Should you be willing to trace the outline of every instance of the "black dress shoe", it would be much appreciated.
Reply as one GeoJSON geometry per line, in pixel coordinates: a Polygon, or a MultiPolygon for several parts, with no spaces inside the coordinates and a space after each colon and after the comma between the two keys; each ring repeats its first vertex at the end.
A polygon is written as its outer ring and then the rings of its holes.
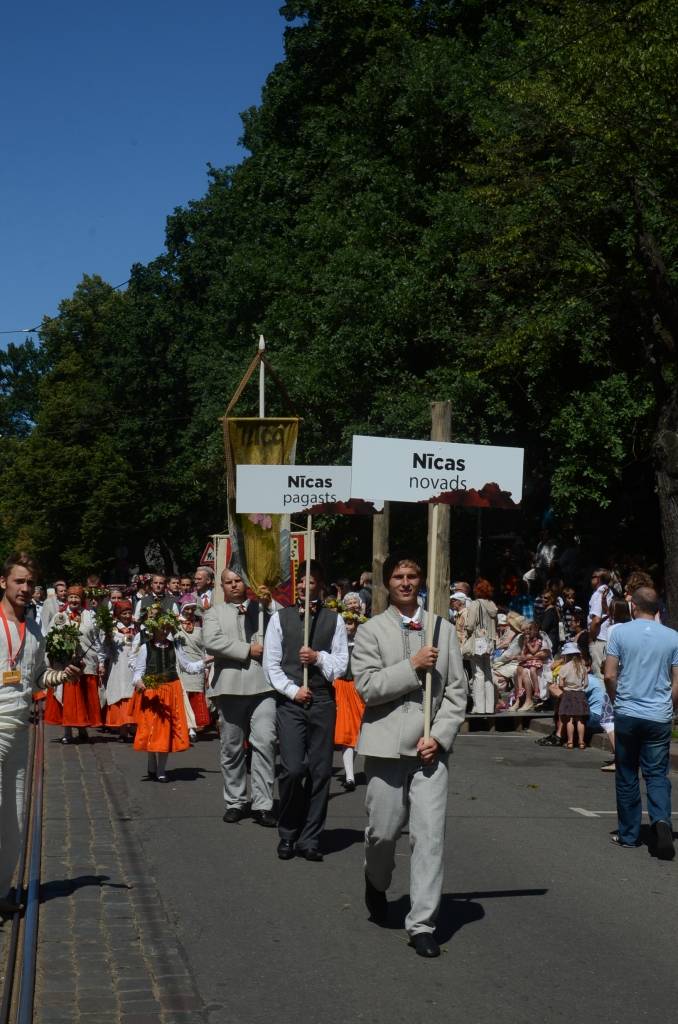
{"type": "Polygon", "coordinates": [[[371,919],[376,923],[382,925],[386,924],[388,915],[388,904],[385,892],[376,889],[367,876],[365,876],[365,905],[369,912],[371,919]]]}
{"type": "Polygon", "coordinates": [[[440,956],[440,948],[437,942],[431,933],[417,933],[411,938],[410,943],[414,948],[416,953],[422,957],[433,958],[440,956]]]}
{"type": "Polygon", "coordinates": [[[6,916],[10,916],[24,909],[24,903],[12,901],[6,898],[0,899],[0,915],[6,916]]]}
{"type": "Polygon", "coordinates": [[[277,826],[277,819],[271,810],[254,810],[250,813],[254,822],[262,826],[271,828],[277,826]]]}
{"type": "Polygon", "coordinates": [[[351,792],[356,789],[356,785],[355,781],[351,780],[346,780],[341,784],[346,792],[351,792]]]}
{"type": "Polygon", "coordinates": [[[309,861],[316,862],[320,862],[324,860],[324,856],[318,849],[301,849],[297,848],[296,853],[299,856],[309,861]]]}
{"type": "Polygon", "coordinates": [[[280,840],[277,847],[277,854],[279,859],[284,860],[289,860],[294,858],[295,854],[295,846],[292,841],[284,840],[280,840]]]}
{"type": "Polygon", "coordinates": [[[675,850],[671,825],[667,821],[659,820],[653,826],[654,838],[652,851],[658,859],[667,860],[673,859],[675,855],[675,850]]]}
{"type": "Polygon", "coordinates": [[[244,817],[246,812],[242,808],[236,807],[231,807],[226,810],[222,820],[227,823],[235,823],[240,821],[244,817]]]}

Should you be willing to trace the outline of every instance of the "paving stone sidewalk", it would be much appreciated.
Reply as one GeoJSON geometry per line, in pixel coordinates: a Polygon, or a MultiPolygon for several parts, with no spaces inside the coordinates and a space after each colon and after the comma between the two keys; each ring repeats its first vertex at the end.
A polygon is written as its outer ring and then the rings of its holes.
{"type": "Polygon", "coordinates": [[[54,741],[56,730],[46,730],[45,800],[42,878],[35,1013],[36,1024],[86,1024],[208,1024],[208,1010],[202,1002],[155,883],[145,867],[142,850],[134,834],[125,782],[113,763],[111,739],[92,732],[93,743],[64,746],[54,741]]]}

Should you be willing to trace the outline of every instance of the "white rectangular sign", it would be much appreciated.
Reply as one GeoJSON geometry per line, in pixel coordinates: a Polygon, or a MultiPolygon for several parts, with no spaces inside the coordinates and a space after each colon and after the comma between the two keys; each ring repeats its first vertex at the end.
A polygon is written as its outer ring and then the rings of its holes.
{"type": "Polygon", "coordinates": [[[236,470],[236,511],[240,514],[260,513],[264,514],[333,511],[328,507],[349,502],[351,486],[351,467],[325,466],[258,465],[237,465],[236,470]]]}
{"type": "Polygon", "coordinates": [[[383,501],[423,502],[438,501],[442,503],[472,507],[515,508],[521,500],[524,450],[519,448],[464,444],[355,435],[353,441],[351,494],[380,507],[383,501]]]}

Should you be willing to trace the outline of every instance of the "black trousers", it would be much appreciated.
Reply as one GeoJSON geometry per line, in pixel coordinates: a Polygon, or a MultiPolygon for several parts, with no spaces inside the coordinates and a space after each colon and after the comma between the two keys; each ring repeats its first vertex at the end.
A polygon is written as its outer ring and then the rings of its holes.
{"type": "Polygon", "coordinates": [[[319,838],[325,824],[332,768],[336,711],[335,700],[324,694],[315,695],[308,708],[287,699],[279,704],[277,710],[277,727],[281,767],[278,781],[280,801],[278,828],[280,838],[297,844],[298,849],[318,849],[319,838]]]}

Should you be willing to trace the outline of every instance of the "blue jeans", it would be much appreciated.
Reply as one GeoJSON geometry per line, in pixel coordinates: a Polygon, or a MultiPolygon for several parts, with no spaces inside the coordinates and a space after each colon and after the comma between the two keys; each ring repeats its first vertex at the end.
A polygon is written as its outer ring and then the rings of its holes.
{"type": "Polygon", "coordinates": [[[623,715],[615,714],[616,798],[620,841],[626,844],[637,844],[639,840],[642,810],[638,773],[639,767],[646,784],[648,812],[651,824],[661,820],[671,823],[671,783],[668,776],[670,761],[671,722],[657,722],[623,715]]]}

